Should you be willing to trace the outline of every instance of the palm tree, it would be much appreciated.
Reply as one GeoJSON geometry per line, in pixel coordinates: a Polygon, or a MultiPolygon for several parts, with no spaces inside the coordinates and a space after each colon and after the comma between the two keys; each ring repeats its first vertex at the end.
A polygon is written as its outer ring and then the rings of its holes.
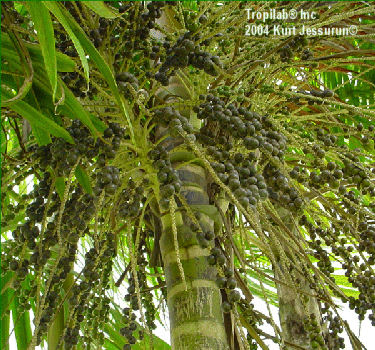
{"type": "Polygon", "coordinates": [[[374,5],[366,2],[161,2],[2,2],[2,239],[1,320],[2,348],[9,349],[9,340],[14,332],[18,349],[32,349],[43,343],[49,348],[168,349],[169,345],[154,335],[157,321],[161,321],[161,305],[167,305],[172,349],[267,349],[271,341],[283,349],[337,349],[345,347],[341,334],[345,329],[353,349],[365,349],[338,311],[340,302],[348,303],[361,320],[368,316],[374,326],[374,193],[374,45],[371,38],[374,31],[374,5]],[[257,299],[278,307],[280,328],[274,318],[259,311],[257,299]],[[279,19],[277,13],[297,14],[297,18],[279,19]],[[266,331],[264,325],[272,325],[273,332],[266,331]]]}

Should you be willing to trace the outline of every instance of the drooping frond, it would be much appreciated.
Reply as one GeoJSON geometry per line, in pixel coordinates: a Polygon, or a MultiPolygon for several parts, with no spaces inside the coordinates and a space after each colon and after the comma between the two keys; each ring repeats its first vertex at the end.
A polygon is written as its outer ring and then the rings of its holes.
{"type": "Polygon", "coordinates": [[[44,342],[54,346],[123,349],[152,347],[163,349],[169,346],[153,334],[163,315],[172,288],[167,274],[183,279],[184,291],[196,283],[198,289],[212,285],[219,287],[229,347],[247,349],[257,345],[266,350],[270,341],[289,348],[337,349],[344,346],[340,333],[347,331],[353,349],[364,348],[339,313],[338,302],[348,303],[361,320],[368,316],[374,326],[375,211],[374,160],[375,96],[374,5],[370,2],[102,2],[39,2],[40,10],[33,3],[2,2],[2,253],[2,345],[5,349],[14,331],[19,349],[30,349],[44,342]],[[280,322],[258,310],[257,297],[279,309],[280,322]],[[202,274],[198,280],[199,269],[187,263],[193,257],[215,271],[214,277],[202,274]],[[256,14],[296,13],[298,18],[257,20],[256,14]],[[32,334],[27,310],[34,316],[32,334]],[[15,330],[10,329],[9,309],[15,330]],[[172,242],[164,239],[171,232],[172,242]]]}

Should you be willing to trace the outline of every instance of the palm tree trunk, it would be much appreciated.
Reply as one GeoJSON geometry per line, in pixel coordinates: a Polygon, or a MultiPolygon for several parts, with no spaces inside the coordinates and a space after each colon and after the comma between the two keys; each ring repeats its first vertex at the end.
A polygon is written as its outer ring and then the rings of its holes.
{"type": "MultiPolygon", "coordinates": [[[[184,211],[177,210],[175,215],[178,234],[179,255],[183,270],[186,286],[186,290],[178,265],[176,250],[174,244],[171,214],[167,214],[162,217],[162,235],[160,241],[160,246],[162,255],[167,286],[167,301],[169,313],[172,349],[197,350],[201,349],[210,350],[223,350],[228,348],[221,306],[221,293],[215,281],[217,272],[216,267],[209,265],[206,258],[210,254],[208,248],[201,248],[196,238],[196,234],[191,230],[190,225],[191,220],[184,211]]],[[[204,168],[194,165],[190,165],[179,169],[180,177],[182,181],[186,180],[181,193],[189,205],[208,205],[207,182],[204,168]]],[[[201,222],[213,230],[213,221],[201,212],[201,222]]]]}
{"type": "MultiPolygon", "coordinates": [[[[304,322],[310,314],[314,314],[320,321],[320,314],[318,305],[315,298],[310,297],[305,308],[300,299],[300,295],[296,295],[296,291],[291,288],[280,283],[277,283],[277,290],[279,301],[279,316],[283,339],[288,344],[286,349],[297,349],[290,344],[294,344],[297,345],[304,349],[313,349],[309,335],[309,333],[306,329],[304,322]],[[307,309],[308,314],[305,313],[307,309]]],[[[300,289],[307,294],[313,294],[307,281],[303,279],[299,286],[300,289]]],[[[282,279],[282,277],[277,273],[274,274],[277,279],[282,279]]]]}
{"type": "MultiPolygon", "coordinates": [[[[175,224],[172,223],[172,217],[169,212],[161,217],[162,229],[160,240],[160,249],[162,257],[167,287],[167,302],[169,313],[172,350],[229,350],[224,324],[223,314],[221,308],[221,294],[216,282],[217,268],[208,264],[207,257],[210,253],[208,248],[202,249],[197,240],[196,235],[190,227],[191,220],[180,204],[175,213],[175,224]],[[174,224],[177,230],[178,249],[176,249],[173,230],[174,224]],[[181,264],[183,269],[184,279],[181,273],[181,264]]],[[[181,194],[185,199],[188,205],[208,205],[207,178],[204,167],[191,164],[178,169],[179,177],[182,183],[181,194]]],[[[166,91],[184,99],[189,98],[189,94],[179,78],[172,78],[168,87],[160,90],[158,94],[160,99],[164,101],[166,91]]],[[[168,32],[181,25],[174,18],[173,9],[166,7],[157,23],[168,32]]],[[[213,230],[214,226],[213,220],[201,212],[201,222],[213,230]]],[[[155,31],[155,37],[162,37],[161,33],[155,31]]],[[[171,139],[166,143],[174,144],[176,140],[171,139]]],[[[160,127],[158,132],[159,136],[162,132],[160,127]]],[[[185,115],[186,110],[180,112],[185,115]]]]}
{"type": "MultiPolygon", "coordinates": [[[[299,282],[295,281],[300,291],[296,291],[293,287],[280,283],[276,283],[277,290],[279,301],[279,317],[283,339],[286,343],[286,349],[294,349],[299,348],[290,344],[294,344],[302,348],[308,350],[313,349],[309,333],[304,323],[312,314],[320,327],[321,323],[321,317],[319,305],[317,299],[308,295],[313,295],[316,293],[310,288],[308,280],[300,273],[295,268],[294,275],[299,282]],[[305,302],[301,301],[308,296],[305,302]]],[[[280,207],[278,213],[280,217],[291,232],[295,233],[294,225],[291,221],[289,212],[280,207]]],[[[285,280],[283,276],[283,267],[279,264],[279,269],[274,268],[275,278],[280,281],[285,280]]],[[[284,246],[286,255],[289,255],[289,248],[284,246]]]]}

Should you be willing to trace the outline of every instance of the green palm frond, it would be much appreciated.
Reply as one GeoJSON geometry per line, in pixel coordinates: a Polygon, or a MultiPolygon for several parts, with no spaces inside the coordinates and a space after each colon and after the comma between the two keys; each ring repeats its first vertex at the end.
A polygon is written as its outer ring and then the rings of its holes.
{"type": "MultiPolygon", "coordinates": [[[[232,348],[267,348],[266,337],[279,345],[305,348],[306,340],[312,348],[338,349],[340,331],[346,329],[354,350],[364,348],[345,322],[335,317],[340,302],[349,303],[361,320],[368,316],[375,325],[373,304],[374,228],[375,102],[374,5],[370,2],[200,2],[140,2],[76,1],[28,3],[2,1],[2,120],[1,141],[2,163],[2,242],[1,321],[2,349],[12,349],[7,340],[14,335],[18,349],[30,350],[41,344],[54,349],[126,349],[129,341],[134,349],[171,349],[169,345],[154,334],[170,307],[172,341],[183,343],[173,317],[203,312],[207,307],[186,306],[178,283],[215,290],[223,302],[225,335],[232,348]],[[355,24],[358,34],[346,36],[278,36],[271,30],[280,20],[257,21],[248,19],[246,9],[261,12],[276,10],[315,11],[317,18],[304,21],[296,19],[283,25],[347,28],[355,24]],[[258,298],[277,308],[281,320],[274,320],[256,310],[258,298]],[[252,25],[270,26],[271,35],[248,35],[252,25]],[[288,334],[287,317],[302,329],[300,337],[288,334]],[[330,336],[324,326],[325,319],[335,329],[330,336]],[[273,327],[273,333],[264,332],[264,321],[273,327]],[[238,295],[230,290],[237,285],[238,295]],[[124,304],[133,310],[123,311],[124,304]],[[179,298],[181,306],[172,304],[179,298]]],[[[211,307],[216,318],[215,296],[211,307]]]]}

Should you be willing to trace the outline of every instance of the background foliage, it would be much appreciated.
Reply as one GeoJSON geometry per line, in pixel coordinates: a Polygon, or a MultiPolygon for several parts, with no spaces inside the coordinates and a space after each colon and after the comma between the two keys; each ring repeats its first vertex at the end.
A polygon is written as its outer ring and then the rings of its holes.
{"type": "MultiPolygon", "coordinates": [[[[130,342],[135,350],[151,345],[160,350],[170,346],[151,335],[165,307],[166,288],[160,257],[155,215],[169,210],[171,196],[194,217],[198,211],[215,221],[214,237],[197,225],[203,247],[213,240],[219,249],[210,259],[218,265],[219,277],[233,273],[242,299],[230,306],[244,346],[267,348],[263,339],[283,343],[283,335],[270,317],[258,311],[254,295],[278,307],[277,285],[289,285],[298,300],[318,299],[322,316],[329,329],[322,332],[306,312],[306,324],[315,348],[337,349],[343,344],[338,335],[345,329],[355,350],[362,346],[337,312],[337,298],[348,303],[361,320],[368,316],[374,325],[375,278],[373,268],[375,259],[374,112],[375,85],[374,4],[367,2],[168,2],[167,6],[162,2],[2,2],[2,73],[1,77],[2,111],[1,149],[2,157],[2,248],[1,311],[2,349],[9,349],[9,336],[15,334],[18,349],[29,349],[36,344],[83,348],[90,343],[94,348],[121,349],[130,342]],[[303,24],[321,26],[359,26],[356,36],[308,37],[246,36],[246,7],[261,11],[284,8],[319,12],[319,18],[303,24]],[[171,169],[163,173],[158,157],[182,164],[203,165],[209,177],[210,203],[217,209],[182,205],[179,181],[171,169]],[[168,126],[170,135],[181,138],[181,144],[167,156],[159,132],[168,126]],[[137,314],[119,307],[118,297],[122,297],[137,314]],[[261,326],[271,324],[275,331],[268,335],[261,326]],[[305,279],[313,297],[303,289],[305,279]],[[230,203],[227,211],[222,211],[222,202],[230,203]],[[128,285],[126,296],[121,286],[128,285]]],[[[222,293],[234,295],[227,287],[222,293]]]]}

